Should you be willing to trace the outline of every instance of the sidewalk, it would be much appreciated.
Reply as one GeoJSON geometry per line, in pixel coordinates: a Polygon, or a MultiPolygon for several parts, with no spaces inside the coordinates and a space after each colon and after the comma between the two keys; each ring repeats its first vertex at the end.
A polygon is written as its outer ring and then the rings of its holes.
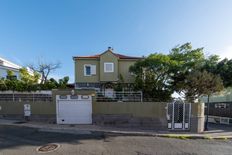
{"type": "Polygon", "coordinates": [[[17,120],[12,120],[0,119],[0,125],[8,125],[22,127],[26,127],[35,128],[39,130],[37,131],[50,132],[64,133],[75,134],[92,134],[98,132],[100,132],[110,134],[114,134],[132,136],[144,136],[165,137],[170,138],[191,139],[222,139],[220,140],[232,139],[232,127],[229,127],[225,129],[227,130],[222,129],[218,129],[218,127],[210,127],[210,130],[203,133],[198,134],[187,132],[181,132],[163,131],[147,130],[123,128],[108,127],[93,125],[66,125],[48,124],[37,122],[21,122],[17,120]]]}

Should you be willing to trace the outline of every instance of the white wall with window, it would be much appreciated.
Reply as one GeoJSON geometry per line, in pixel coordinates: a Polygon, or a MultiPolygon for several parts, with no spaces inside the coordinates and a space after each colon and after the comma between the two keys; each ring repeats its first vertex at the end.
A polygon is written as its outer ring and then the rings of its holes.
{"type": "Polygon", "coordinates": [[[19,79],[19,70],[17,70],[10,68],[2,66],[0,66],[0,78],[2,78],[6,79],[7,77],[7,71],[9,70],[13,71],[13,72],[17,79],[19,79]]]}
{"type": "Polygon", "coordinates": [[[0,57],[0,78],[7,78],[7,72],[8,70],[13,71],[13,72],[17,79],[18,77],[19,79],[19,68],[20,70],[21,66],[15,64],[7,60],[0,57]]]}
{"type": "Polygon", "coordinates": [[[89,76],[96,75],[96,65],[86,64],[84,66],[84,76],[89,76]]]}
{"type": "Polygon", "coordinates": [[[110,62],[105,62],[104,65],[104,72],[106,73],[110,73],[114,72],[114,63],[110,62]]]}

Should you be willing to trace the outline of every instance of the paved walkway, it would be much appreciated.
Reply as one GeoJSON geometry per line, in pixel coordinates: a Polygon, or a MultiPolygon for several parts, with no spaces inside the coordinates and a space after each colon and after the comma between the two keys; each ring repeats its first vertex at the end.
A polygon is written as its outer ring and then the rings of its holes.
{"type": "Polygon", "coordinates": [[[142,136],[155,136],[172,138],[191,139],[232,139],[232,126],[221,125],[217,125],[211,124],[209,127],[209,131],[208,131],[198,134],[187,132],[178,132],[162,131],[150,130],[146,130],[131,128],[121,128],[109,127],[93,125],[67,125],[47,124],[39,122],[24,122],[16,120],[12,120],[0,119],[0,125],[10,125],[26,127],[36,128],[40,131],[51,132],[65,133],[76,134],[91,134],[94,132],[102,132],[110,134],[121,134],[125,135],[142,136]]]}

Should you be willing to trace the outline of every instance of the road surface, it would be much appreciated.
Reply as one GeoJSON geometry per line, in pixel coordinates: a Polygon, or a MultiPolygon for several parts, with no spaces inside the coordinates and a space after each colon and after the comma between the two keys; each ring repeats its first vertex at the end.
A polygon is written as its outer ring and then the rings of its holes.
{"type": "Polygon", "coordinates": [[[40,132],[35,129],[22,127],[8,126],[0,126],[0,155],[26,155],[41,154],[37,152],[37,147],[51,143],[56,143],[60,145],[58,149],[52,152],[42,154],[56,155],[232,155],[232,141],[212,140],[184,140],[168,138],[149,137],[137,136],[126,136],[106,135],[98,133],[93,134],[89,135],[76,135],[56,133],[44,132],[40,132]]]}

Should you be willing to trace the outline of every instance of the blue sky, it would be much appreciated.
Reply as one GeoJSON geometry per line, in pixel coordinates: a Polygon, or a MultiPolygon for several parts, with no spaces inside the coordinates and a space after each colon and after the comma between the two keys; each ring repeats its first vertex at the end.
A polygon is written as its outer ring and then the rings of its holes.
{"type": "Polygon", "coordinates": [[[200,47],[204,47],[207,54],[218,54],[222,57],[232,57],[232,17],[232,0],[140,0],[81,0],[0,0],[0,56],[21,65],[25,65],[36,61],[40,58],[50,62],[60,61],[62,64],[62,68],[53,73],[54,77],[59,78],[67,75],[70,76],[72,82],[74,78],[74,66],[72,56],[83,55],[90,55],[100,53],[106,50],[108,46],[112,46],[116,52],[128,55],[141,56],[156,52],[160,52],[167,53],[174,46],[187,42],[191,42],[195,48],[200,47]]]}

